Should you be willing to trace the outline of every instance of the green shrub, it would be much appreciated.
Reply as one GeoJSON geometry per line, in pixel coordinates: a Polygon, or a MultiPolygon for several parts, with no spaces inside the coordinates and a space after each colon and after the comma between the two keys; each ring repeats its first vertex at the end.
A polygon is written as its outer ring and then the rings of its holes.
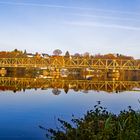
{"type": "Polygon", "coordinates": [[[110,113],[104,108],[100,105],[99,101],[98,104],[94,106],[94,110],[87,111],[83,118],[74,118],[76,117],[72,116],[71,124],[63,120],[59,119],[58,120],[60,123],[60,128],[55,129],[49,128],[45,128],[41,126],[40,127],[40,128],[45,130],[47,138],[54,140],[140,140],[140,113],[136,111],[135,111],[129,106],[127,111],[125,110],[121,111],[119,115],[116,115],[112,113],[110,113]]]}

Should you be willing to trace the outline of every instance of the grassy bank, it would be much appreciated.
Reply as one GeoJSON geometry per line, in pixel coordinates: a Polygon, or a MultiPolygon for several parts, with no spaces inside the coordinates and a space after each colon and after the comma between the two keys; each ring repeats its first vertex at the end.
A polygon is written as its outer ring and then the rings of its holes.
{"type": "Polygon", "coordinates": [[[73,115],[70,123],[63,120],[59,119],[58,120],[60,124],[60,127],[55,130],[50,128],[45,128],[41,126],[40,127],[40,128],[45,130],[47,138],[54,140],[140,140],[140,112],[136,111],[135,111],[129,106],[127,110],[128,111],[124,110],[119,113],[119,115],[116,115],[112,113],[109,113],[106,109],[101,106],[100,102],[98,102],[98,104],[94,106],[94,109],[89,111],[81,118],[75,118],[73,115]]]}

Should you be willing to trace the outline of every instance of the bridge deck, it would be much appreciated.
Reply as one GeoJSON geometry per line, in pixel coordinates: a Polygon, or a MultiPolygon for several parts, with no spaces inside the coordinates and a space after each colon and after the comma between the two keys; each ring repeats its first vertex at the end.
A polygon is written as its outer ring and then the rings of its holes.
{"type": "Polygon", "coordinates": [[[117,59],[103,59],[87,58],[81,57],[83,58],[79,58],[71,57],[73,58],[57,57],[51,57],[46,59],[44,58],[39,58],[41,59],[33,58],[0,58],[0,67],[32,67],[37,68],[35,67],[42,68],[49,68],[53,67],[61,69],[60,68],[83,68],[100,69],[116,69],[121,70],[119,69],[126,70],[140,70],[140,60],[129,60],[121,59],[123,60],[117,59]]]}

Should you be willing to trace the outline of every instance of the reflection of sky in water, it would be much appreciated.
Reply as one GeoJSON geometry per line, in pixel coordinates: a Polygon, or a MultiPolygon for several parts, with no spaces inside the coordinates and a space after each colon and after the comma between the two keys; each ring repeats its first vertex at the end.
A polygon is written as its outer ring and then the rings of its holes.
{"type": "Polygon", "coordinates": [[[140,99],[140,92],[134,93],[136,92],[124,92],[117,94],[113,94],[104,92],[100,92],[90,91],[87,93],[75,92],[71,90],[66,94],[62,91],[59,96],[53,95],[52,90],[26,90],[26,92],[20,92],[14,93],[9,91],[1,92],[0,95],[0,113],[1,111],[0,118],[0,139],[6,140],[14,138],[14,140],[19,139],[31,139],[35,140],[39,139],[43,139],[45,133],[37,126],[40,125],[51,127],[56,126],[56,121],[58,117],[68,120],[70,120],[72,113],[76,116],[81,116],[88,110],[93,108],[97,101],[101,101],[103,106],[108,108],[109,111],[116,113],[123,109],[126,109],[128,105],[132,106],[134,110],[135,109],[139,109],[140,105],[137,100],[140,99]]]}

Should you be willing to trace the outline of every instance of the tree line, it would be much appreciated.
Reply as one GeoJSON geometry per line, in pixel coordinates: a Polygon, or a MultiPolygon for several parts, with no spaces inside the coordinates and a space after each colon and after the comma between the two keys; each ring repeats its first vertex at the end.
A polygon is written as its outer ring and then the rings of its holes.
{"type": "Polygon", "coordinates": [[[37,51],[35,54],[31,53],[27,53],[27,51],[25,50],[23,51],[15,49],[12,51],[1,51],[0,54],[0,58],[22,58],[31,56],[34,57],[40,58],[45,57],[49,57],[51,56],[56,57],[60,56],[71,57],[80,57],[93,58],[108,59],[128,59],[132,60],[135,59],[131,56],[127,56],[122,54],[117,53],[117,54],[110,53],[108,54],[97,54],[93,55],[88,52],[84,52],[83,54],[78,53],[72,54],[69,53],[69,51],[67,51],[63,54],[65,55],[62,55],[62,51],[60,49],[56,49],[54,50],[52,55],[50,55],[46,53],[39,54],[37,51]]]}

